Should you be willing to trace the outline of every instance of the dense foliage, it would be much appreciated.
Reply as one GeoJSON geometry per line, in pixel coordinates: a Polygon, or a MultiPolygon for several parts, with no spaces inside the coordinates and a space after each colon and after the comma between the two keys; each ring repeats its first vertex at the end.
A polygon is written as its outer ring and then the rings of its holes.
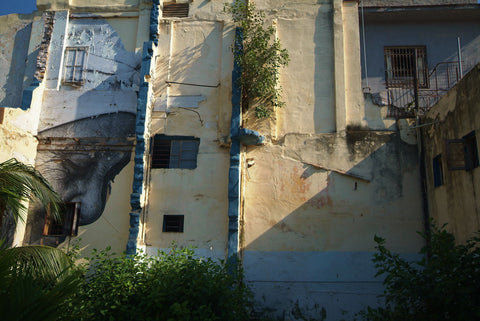
{"type": "Polygon", "coordinates": [[[422,259],[414,262],[410,262],[393,253],[385,247],[385,239],[375,236],[378,251],[373,260],[378,271],[377,275],[384,275],[384,290],[385,306],[377,308],[367,308],[362,314],[363,320],[376,321],[433,321],[454,320],[459,321],[480,320],[480,237],[472,237],[463,245],[456,245],[454,236],[443,228],[433,226],[428,247],[424,247],[421,251],[422,259]]]}
{"type": "Polygon", "coordinates": [[[281,100],[281,89],[278,84],[278,74],[280,68],[287,65],[289,61],[289,55],[287,50],[282,48],[279,40],[275,38],[275,30],[273,26],[265,27],[265,14],[261,11],[257,11],[253,1],[249,1],[245,4],[243,0],[236,0],[231,4],[225,4],[225,11],[231,15],[234,22],[242,28],[243,34],[242,50],[234,50],[235,59],[241,68],[241,75],[240,84],[242,88],[242,109],[246,110],[251,107],[255,107],[255,115],[259,118],[263,118],[270,117],[274,108],[283,106],[285,104],[281,100]]]}
{"type": "Polygon", "coordinates": [[[229,273],[227,264],[215,262],[211,259],[197,258],[190,248],[180,249],[175,247],[168,253],[161,252],[158,256],[139,255],[132,257],[116,256],[108,250],[94,252],[88,263],[80,267],[85,276],[75,295],[69,298],[64,305],[65,318],[72,318],[76,320],[117,320],[139,320],[146,321],[150,320],[181,321],[223,320],[236,321],[248,320],[252,306],[249,291],[241,282],[242,272],[237,268],[231,269],[229,273]]]}

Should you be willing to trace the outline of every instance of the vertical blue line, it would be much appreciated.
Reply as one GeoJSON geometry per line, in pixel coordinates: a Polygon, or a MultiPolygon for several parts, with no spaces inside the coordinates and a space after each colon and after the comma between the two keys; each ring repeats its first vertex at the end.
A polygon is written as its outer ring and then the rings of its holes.
{"type": "MultiPolygon", "coordinates": [[[[143,191],[144,175],[145,167],[144,160],[144,156],[148,149],[144,138],[145,130],[145,122],[147,109],[149,88],[150,84],[148,82],[142,81],[140,85],[137,102],[135,131],[136,143],[134,161],[134,178],[132,188],[132,193],[130,199],[131,206],[129,235],[126,248],[126,255],[135,255],[137,248],[137,241],[139,230],[140,216],[142,212],[141,197],[143,191]]],[[[141,79],[145,79],[150,72],[154,46],[158,45],[158,36],[157,32],[158,28],[159,4],[159,0],[153,0],[153,4],[150,16],[150,34],[149,41],[145,42],[143,47],[141,67],[141,79]]]]}
{"type": "MultiPolygon", "coordinates": [[[[240,145],[239,134],[241,122],[241,86],[240,82],[241,72],[241,66],[235,58],[232,74],[232,111],[230,133],[231,138],[230,159],[228,193],[228,239],[227,256],[229,261],[235,261],[238,257],[238,232],[239,230],[238,226],[240,198],[240,145]]],[[[243,50],[242,42],[243,40],[243,30],[237,26],[235,33],[235,57],[239,56],[243,50]]]]}

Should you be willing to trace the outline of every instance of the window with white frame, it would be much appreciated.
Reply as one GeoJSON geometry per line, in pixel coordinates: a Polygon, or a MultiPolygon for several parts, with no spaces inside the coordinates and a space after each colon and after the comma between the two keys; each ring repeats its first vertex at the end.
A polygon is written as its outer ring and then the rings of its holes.
{"type": "Polygon", "coordinates": [[[80,86],[84,84],[85,80],[85,69],[88,51],[88,47],[68,47],[65,49],[64,66],[64,72],[63,83],[76,86],[80,86]]]}

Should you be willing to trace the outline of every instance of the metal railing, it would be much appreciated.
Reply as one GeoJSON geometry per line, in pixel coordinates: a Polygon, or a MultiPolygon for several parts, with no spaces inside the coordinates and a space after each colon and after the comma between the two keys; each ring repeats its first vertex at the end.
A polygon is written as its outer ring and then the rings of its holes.
{"type": "Polygon", "coordinates": [[[417,79],[423,75],[423,71],[419,73],[418,70],[413,79],[405,80],[401,82],[396,82],[393,86],[387,82],[388,112],[386,117],[403,118],[414,118],[417,114],[422,115],[440,100],[442,96],[446,94],[461,78],[458,61],[442,62],[437,64],[428,75],[427,84],[419,87],[417,79]]]}

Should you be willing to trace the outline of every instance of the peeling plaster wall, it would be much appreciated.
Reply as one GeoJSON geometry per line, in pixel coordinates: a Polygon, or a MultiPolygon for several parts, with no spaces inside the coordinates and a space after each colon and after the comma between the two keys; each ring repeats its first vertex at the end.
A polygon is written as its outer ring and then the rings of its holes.
{"type": "MultiPolygon", "coordinates": [[[[234,26],[216,20],[211,15],[207,21],[186,21],[165,20],[159,24],[159,52],[155,58],[156,64],[155,78],[153,79],[155,107],[152,117],[151,134],[193,136],[199,138],[200,143],[196,169],[151,169],[144,240],[147,247],[147,252],[154,254],[157,250],[169,247],[173,241],[183,245],[192,245],[198,248],[197,254],[225,259],[227,236],[227,205],[229,150],[225,143],[229,129],[231,81],[231,71],[233,60],[230,46],[233,42],[234,26]],[[162,233],[163,214],[183,214],[185,218],[184,233],[162,233]]],[[[204,9],[191,8],[192,15],[205,13],[204,9]]]]}
{"type": "MultiPolygon", "coordinates": [[[[65,47],[88,47],[87,63],[85,70],[85,84],[79,88],[74,87],[64,84],[58,89],[50,87],[45,91],[41,118],[40,129],[43,130],[76,120],[110,113],[123,112],[135,113],[138,87],[140,80],[139,74],[140,64],[140,53],[128,51],[124,46],[121,38],[114,28],[106,21],[102,19],[82,19],[76,18],[69,21],[66,38],[65,47]]],[[[118,25],[127,30],[137,25],[137,18],[124,18],[125,25],[118,25]]],[[[61,46],[51,48],[49,55],[62,54],[65,48],[61,46]]],[[[136,35],[130,32],[130,50],[136,35]]],[[[60,67],[50,67],[49,72],[60,67]]],[[[60,70],[60,77],[64,76],[60,70]]],[[[129,34],[124,33],[124,38],[129,34]]]]}
{"type": "Polygon", "coordinates": [[[267,8],[267,19],[275,20],[278,38],[289,51],[291,59],[290,65],[279,74],[286,106],[276,111],[275,117],[266,121],[257,121],[248,112],[244,117],[243,125],[266,136],[264,146],[245,147],[243,168],[242,205],[240,224],[240,245],[247,281],[253,287],[257,300],[265,307],[276,310],[276,315],[288,320],[295,320],[294,313],[296,304],[310,318],[319,316],[321,307],[326,308],[328,321],[351,317],[365,305],[378,303],[376,296],[382,293],[381,280],[376,279],[371,259],[374,249],[374,234],[385,236],[391,249],[412,257],[424,243],[415,232],[423,229],[420,185],[416,141],[407,123],[385,120],[385,111],[371,105],[371,99],[365,102],[361,89],[360,46],[358,8],[356,2],[326,1],[304,1],[294,4],[287,1],[256,1],[258,8],[267,8]]]}
{"type": "Polygon", "coordinates": [[[480,191],[480,167],[469,171],[463,170],[448,170],[445,140],[450,139],[460,139],[473,131],[476,135],[477,149],[479,148],[480,124],[480,109],[478,84],[480,80],[480,65],[477,65],[473,70],[432,108],[425,117],[424,122],[427,126],[423,127],[425,154],[430,215],[439,226],[448,223],[447,229],[454,233],[457,241],[461,244],[480,230],[480,199],[478,195],[480,191]],[[440,154],[442,158],[444,185],[434,187],[433,168],[433,158],[440,154]]]}
{"type": "MultiPolygon", "coordinates": [[[[135,125],[135,117],[140,80],[141,47],[148,38],[144,38],[145,19],[149,20],[150,4],[147,10],[136,1],[116,2],[98,2],[72,1],[63,4],[49,1],[49,8],[59,10],[55,11],[50,43],[48,47],[45,78],[39,88],[41,107],[40,120],[38,128],[40,143],[36,166],[60,193],[66,202],[80,202],[80,225],[78,237],[82,238],[82,246],[88,252],[93,248],[104,248],[109,245],[119,253],[123,252],[128,238],[129,212],[129,199],[133,178],[133,156],[135,125]],[[87,60],[84,66],[85,82],[79,87],[63,83],[64,71],[64,52],[66,47],[88,47],[87,60]]],[[[25,243],[69,246],[72,239],[63,237],[46,237],[42,235],[45,213],[42,209],[31,208],[25,238],[25,243]]],[[[38,67],[43,60],[39,59],[34,67],[38,67]]]]}
{"type": "Polygon", "coordinates": [[[0,157],[2,162],[13,157],[28,164],[33,164],[35,158],[37,142],[33,135],[36,134],[37,115],[35,111],[23,111],[17,108],[21,105],[21,94],[24,76],[28,71],[32,72],[33,68],[27,69],[26,61],[29,56],[29,44],[31,36],[34,37],[35,32],[32,28],[33,15],[17,15],[14,14],[0,17],[0,88],[0,104],[1,114],[0,118],[2,121],[0,125],[0,157]]]}
{"type": "MultiPolygon", "coordinates": [[[[242,186],[239,247],[245,268],[247,282],[253,287],[257,300],[287,320],[294,320],[292,312],[297,302],[309,317],[318,316],[319,307],[326,307],[328,320],[340,320],[346,312],[352,316],[365,304],[376,304],[376,295],[382,293],[381,282],[375,278],[371,258],[374,248],[373,235],[378,234],[386,237],[391,248],[409,257],[423,245],[416,232],[422,229],[422,213],[416,142],[407,122],[385,120],[385,111],[372,110],[372,99],[365,104],[361,88],[360,53],[357,3],[334,0],[297,2],[256,0],[257,8],[266,10],[267,22],[275,26],[278,38],[290,52],[291,64],[279,74],[286,106],[276,112],[271,120],[257,121],[248,113],[243,116],[243,126],[265,135],[265,145],[241,147],[242,186]]],[[[143,240],[148,253],[168,247],[175,240],[177,244],[198,246],[200,255],[224,258],[227,239],[228,136],[230,131],[232,50],[234,27],[223,13],[220,1],[195,1],[190,4],[189,19],[161,19],[159,26],[159,42],[153,86],[154,95],[151,134],[195,136],[200,139],[197,169],[151,169],[148,176],[149,190],[143,240]],[[185,233],[161,233],[164,214],[185,214],[185,233]]]]}

